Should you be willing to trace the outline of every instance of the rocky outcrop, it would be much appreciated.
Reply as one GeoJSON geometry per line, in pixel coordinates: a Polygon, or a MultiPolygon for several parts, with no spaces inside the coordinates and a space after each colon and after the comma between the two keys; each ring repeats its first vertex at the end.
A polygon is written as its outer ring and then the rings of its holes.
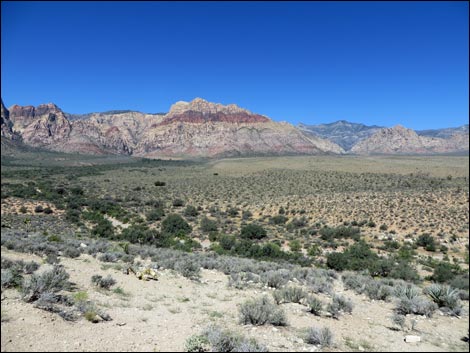
{"type": "Polygon", "coordinates": [[[80,116],[63,113],[57,106],[50,104],[33,107],[13,106],[13,129],[21,133],[26,144],[58,151],[100,154],[108,153],[123,154],[157,158],[161,156],[205,157],[250,155],[343,153],[343,149],[332,142],[313,136],[308,136],[290,124],[286,123],[277,123],[264,116],[250,112],[233,104],[227,105],[213,103],[197,98],[190,102],[178,102],[172,106],[168,114],[147,114],[129,111],[113,111],[105,113],[92,113],[80,116]]]}
{"type": "Polygon", "coordinates": [[[311,125],[301,124],[303,123],[298,124],[298,128],[302,130],[333,142],[337,144],[347,151],[351,149],[357,143],[371,136],[384,127],[373,125],[374,126],[369,126],[362,124],[349,122],[344,120],[340,120],[335,122],[327,124],[311,125]]]}
{"type": "Polygon", "coordinates": [[[361,154],[414,154],[443,153],[458,152],[468,150],[468,134],[464,134],[456,135],[451,138],[446,139],[426,136],[419,136],[414,130],[408,129],[400,125],[390,128],[383,128],[370,137],[357,143],[351,150],[352,153],[361,154]]]}
{"type": "Polygon", "coordinates": [[[14,136],[13,129],[12,131],[13,124],[10,119],[9,112],[6,108],[3,103],[3,100],[1,100],[1,135],[2,139],[4,137],[8,139],[12,139],[14,136]]]}
{"type": "Polygon", "coordinates": [[[435,137],[447,139],[445,138],[451,138],[456,135],[468,135],[469,133],[469,124],[466,124],[459,127],[451,128],[434,129],[424,130],[418,130],[416,131],[419,136],[435,137]]]}

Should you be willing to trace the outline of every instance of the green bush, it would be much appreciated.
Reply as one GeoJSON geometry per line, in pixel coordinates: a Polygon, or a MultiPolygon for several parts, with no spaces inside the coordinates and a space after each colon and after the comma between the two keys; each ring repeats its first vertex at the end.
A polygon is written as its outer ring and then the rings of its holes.
{"type": "Polygon", "coordinates": [[[110,239],[113,239],[115,235],[114,230],[114,228],[112,224],[109,220],[103,218],[98,221],[98,223],[93,227],[92,232],[92,234],[98,236],[98,237],[102,237],[110,239]]]}
{"type": "Polygon", "coordinates": [[[205,233],[216,232],[217,232],[218,228],[217,227],[217,222],[209,219],[210,218],[204,217],[203,216],[200,223],[201,231],[205,233]]]}
{"type": "Polygon", "coordinates": [[[198,211],[197,208],[191,205],[187,205],[187,206],[184,211],[184,215],[188,217],[196,217],[198,215],[198,211]]]}
{"type": "Polygon", "coordinates": [[[331,242],[335,239],[350,238],[354,240],[359,241],[360,237],[360,229],[356,227],[344,226],[340,226],[335,228],[329,227],[325,227],[320,230],[321,239],[327,241],[331,242]]]}
{"type": "Polygon", "coordinates": [[[430,234],[426,233],[420,235],[417,240],[416,243],[418,246],[424,247],[427,251],[432,251],[432,252],[436,251],[436,245],[435,240],[430,234]]]}
{"type": "Polygon", "coordinates": [[[236,240],[234,236],[232,236],[224,234],[225,235],[220,236],[219,241],[220,246],[225,250],[230,250],[235,246],[236,242],[236,240]]]}
{"type": "Polygon", "coordinates": [[[147,220],[152,222],[161,220],[165,215],[165,213],[163,209],[161,208],[157,208],[150,211],[146,214],[146,218],[147,220]]]}
{"type": "Polygon", "coordinates": [[[286,216],[279,214],[281,215],[278,215],[271,217],[269,222],[273,224],[278,225],[285,224],[287,222],[288,218],[286,216]]]}
{"type": "Polygon", "coordinates": [[[189,234],[192,230],[192,228],[180,215],[176,214],[169,214],[162,222],[162,232],[167,234],[174,235],[185,235],[189,234]]]}
{"type": "Polygon", "coordinates": [[[174,202],[172,203],[174,207],[180,207],[184,206],[184,201],[180,199],[176,199],[172,201],[174,202]]]}
{"type": "Polygon", "coordinates": [[[241,236],[242,238],[251,239],[261,239],[267,236],[266,230],[262,227],[260,225],[254,224],[249,224],[241,228],[241,236]]]}
{"type": "Polygon", "coordinates": [[[448,262],[440,261],[434,269],[433,275],[431,277],[432,280],[442,283],[451,281],[458,275],[460,271],[460,267],[458,265],[452,264],[448,262]]]}

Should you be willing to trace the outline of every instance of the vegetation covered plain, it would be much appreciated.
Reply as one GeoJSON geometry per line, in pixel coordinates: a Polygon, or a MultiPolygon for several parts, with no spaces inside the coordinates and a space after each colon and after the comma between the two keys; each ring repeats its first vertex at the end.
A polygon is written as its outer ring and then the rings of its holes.
{"type": "Polygon", "coordinates": [[[25,350],[288,351],[362,351],[366,350],[435,351],[468,351],[469,159],[465,156],[396,156],[392,157],[316,156],[261,157],[214,160],[156,160],[27,152],[2,157],[1,185],[2,305],[2,351],[25,350]],[[420,338],[413,344],[411,336],[420,338]]]}

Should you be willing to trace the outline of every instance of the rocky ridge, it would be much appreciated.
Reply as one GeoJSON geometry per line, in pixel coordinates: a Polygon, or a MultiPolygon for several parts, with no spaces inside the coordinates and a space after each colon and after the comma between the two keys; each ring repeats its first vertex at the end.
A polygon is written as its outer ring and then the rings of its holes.
{"type": "Polygon", "coordinates": [[[425,136],[419,136],[414,130],[405,128],[399,124],[391,128],[385,128],[381,129],[368,138],[361,141],[352,147],[351,152],[358,154],[416,154],[439,153],[444,153],[468,151],[469,147],[469,137],[468,133],[457,133],[447,138],[441,138],[425,136]]]}
{"type": "Polygon", "coordinates": [[[57,151],[99,154],[112,153],[158,158],[163,156],[186,157],[196,157],[233,156],[267,154],[309,154],[340,153],[344,152],[342,148],[331,142],[314,136],[307,136],[291,124],[275,122],[266,117],[241,108],[233,104],[227,105],[211,103],[198,97],[190,102],[176,102],[167,114],[146,114],[138,112],[126,111],[87,114],[84,118],[68,119],[66,114],[52,103],[41,105],[37,107],[13,105],[10,113],[13,129],[21,135],[25,144],[57,151]]]}
{"type": "Polygon", "coordinates": [[[357,143],[373,135],[374,133],[383,128],[382,126],[372,125],[374,126],[369,126],[362,124],[350,122],[344,120],[340,120],[332,123],[315,125],[298,124],[298,128],[322,138],[327,139],[341,146],[344,150],[348,151],[357,143]]]}

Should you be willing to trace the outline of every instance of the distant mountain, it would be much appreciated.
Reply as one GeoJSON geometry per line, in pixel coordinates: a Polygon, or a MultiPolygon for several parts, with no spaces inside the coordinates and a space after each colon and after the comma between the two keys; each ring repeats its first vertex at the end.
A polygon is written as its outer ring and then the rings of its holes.
{"type": "Polygon", "coordinates": [[[420,136],[412,129],[408,129],[400,125],[389,128],[385,128],[381,129],[368,138],[361,141],[352,147],[351,152],[358,154],[408,154],[451,153],[469,151],[469,140],[468,129],[466,133],[455,133],[447,138],[420,136]]]}
{"type": "Polygon", "coordinates": [[[459,127],[449,128],[436,129],[422,130],[418,130],[416,131],[418,135],[423,136],[433,137],[444,138],[449,138],[456,134],[469,134],[469,124],[467,124],[459,127]]]}
{"type": "Polygon", "coordinates": [[[401,126],[386,128],[348,122],[343,120],[328,124],[310,125],[301,124],[297,127],[285,122],[275,122],[263,115],[251,112],[234,104],[224,105],[197,98],[190,102],[181,101],[172,105],[167,114],[150,114],[128,110],[121,110],[84,114],[68,114],[52,103],[40,105],[36,107],[14,105],[7,110],[2,104],[2,147],[12,143],[54,151],[93,154],[120,154],[152,158],[169,157],[214,157],[264,155],[316,154],[342,154],[347,152],[355,154],[397,154],[458,153],[468,151],[469,132],[468,125],[449,129],[415,131],[401,126]]]}
{"type": "Polygon", "coordinates": [[[358,123],[354,123],[343,120],[326,124],[314,125],[298,124],[298,127],[302,130],[310,132],[318,136],[329,140],[337,144],[347,151],[360,141],[365,139],[371,136],[383,127],[374,125],[370,126],[358,123]]]}
{"type": "Polygon", "coordinates": [[[341,147],[327,140],[314,136],[308,136],[290,124],[275,122],[265,116],[248,111],[233,104],[225,105],[208,102],[198,97],[190,102],[176,102],[167,114],[148,114],[126,110],[84,114],[67,114],[55,105],[51,103],[35,107],[29,106],[23,107],[15,105],[10,108],[10,117],[13,131],[21,135],[25,144],[35,147],[64,152],[72,152],[100,154],[112,153],[148,157],[202,157],[258,155],[311,154],[340,153],[344,152],[341,147]]]}

